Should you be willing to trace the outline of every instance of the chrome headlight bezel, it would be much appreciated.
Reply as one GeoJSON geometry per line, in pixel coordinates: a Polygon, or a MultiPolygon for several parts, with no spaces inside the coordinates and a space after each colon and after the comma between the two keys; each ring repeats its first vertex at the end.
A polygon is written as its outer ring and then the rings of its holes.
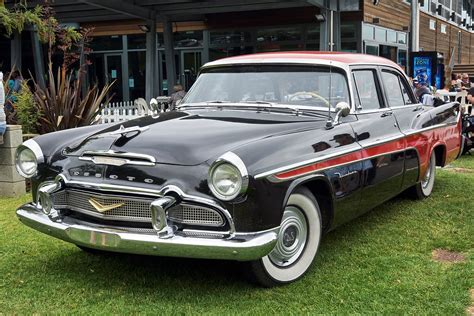
{"type": "Polygon", "coordinates": [[[39,145],[33,140],[28,140],[18,147],[15,154],[15,164],[17,172],[24,178],[31,178],[37,175],[38,168],[39,164],[44,163],[44,156],[42,151],[39,145]],[[31,171],[27,171],[22,164],[26,161],[21,161],[22,155],[25,151],[29,151],[35,160],[35,167],[31,171]]]}
{"type": "Polygon", "coordinates": [[[208,173],[208,185],[210,189],[214,196],[221,200],[226,201],[231,201],[240,196],[244,195],[247,191],[249,180],[248,172],[246,167],[241,158],[232,152],[228,152],[217,159],[211,166],[208,173]],[[228,195],[225,194],[219,190],[214,182],[214,176],[217,169],[223,165],[227,165],[234,169],[239,178],[240,186],[232,194],[228,195]]]}

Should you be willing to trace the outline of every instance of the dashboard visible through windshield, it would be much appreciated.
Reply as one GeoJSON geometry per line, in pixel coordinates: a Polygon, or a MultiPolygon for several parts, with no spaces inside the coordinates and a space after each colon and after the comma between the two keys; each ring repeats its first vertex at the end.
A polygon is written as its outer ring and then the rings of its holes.
{"type": "Polygon", "coordinates": [[[340,102],[350,102],[347,80],[343,72],[336,68],[304,66],[270,65],[244,65],[240,66],[223,67],[205,70],[199,77],[192,88],[184,99],[182,104],[204,103],[242,103],[246,104],[257,103],[262,103],[303,106],[328,108],[329,104],[333,109],[340,102]]]}

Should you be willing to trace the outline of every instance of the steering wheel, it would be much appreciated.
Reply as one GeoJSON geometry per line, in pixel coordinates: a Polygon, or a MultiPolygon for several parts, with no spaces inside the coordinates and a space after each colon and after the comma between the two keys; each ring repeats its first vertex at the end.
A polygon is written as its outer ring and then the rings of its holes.
{"type": "Polygon", "coordinates": [[[297,97],[303,95],[308,95],[312,97],[313,98],[318,99],[325,103],[326,106],[330,106],[330,104],[328,100],[320,95],[313,92],[308,92],[302,91],[294,94],[289,97],[288,101],[292,101],[297,97]]]}

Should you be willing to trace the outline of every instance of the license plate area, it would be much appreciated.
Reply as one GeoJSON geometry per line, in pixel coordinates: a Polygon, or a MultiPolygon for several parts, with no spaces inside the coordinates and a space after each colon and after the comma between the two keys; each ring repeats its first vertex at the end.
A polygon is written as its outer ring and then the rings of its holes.
{"type": "Polygon", "coordinates": [[[76,241],[81,244],[95,246],[100,247],[115,248],[119,246],[121,239],[119,235],[113,233],[93,231],[85,230],[71,227],[67,229],[67,233],[71,240],[76,241]]]}

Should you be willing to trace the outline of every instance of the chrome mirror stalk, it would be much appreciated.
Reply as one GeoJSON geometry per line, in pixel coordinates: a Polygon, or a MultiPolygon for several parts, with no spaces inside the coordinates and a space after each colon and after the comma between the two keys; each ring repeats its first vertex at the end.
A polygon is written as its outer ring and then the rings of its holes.
{"type": "Polygon", "coordinates": [[[350,114],[350,109],[351,111],[350,105],[346,102],[339,102],[336,106],[335,110],[336,114],[332,122],[330,118],[329,118],[326,124],[326,129],[330,129],[334,127],[335,125],[339,124],[341,117],[345,117],[350,114]]]}
{"type": "Polygon", "coordinates": [[[159,237],[165,239],[173,237],[174,231],[172,227],[168,225],[167,220],[166,211],[177,203],[177,201],[174,197],[170,196],[166,196],[156,200],[152,202],[150,207],[152,220],[152,227],[156,230],[159,237]]]}

